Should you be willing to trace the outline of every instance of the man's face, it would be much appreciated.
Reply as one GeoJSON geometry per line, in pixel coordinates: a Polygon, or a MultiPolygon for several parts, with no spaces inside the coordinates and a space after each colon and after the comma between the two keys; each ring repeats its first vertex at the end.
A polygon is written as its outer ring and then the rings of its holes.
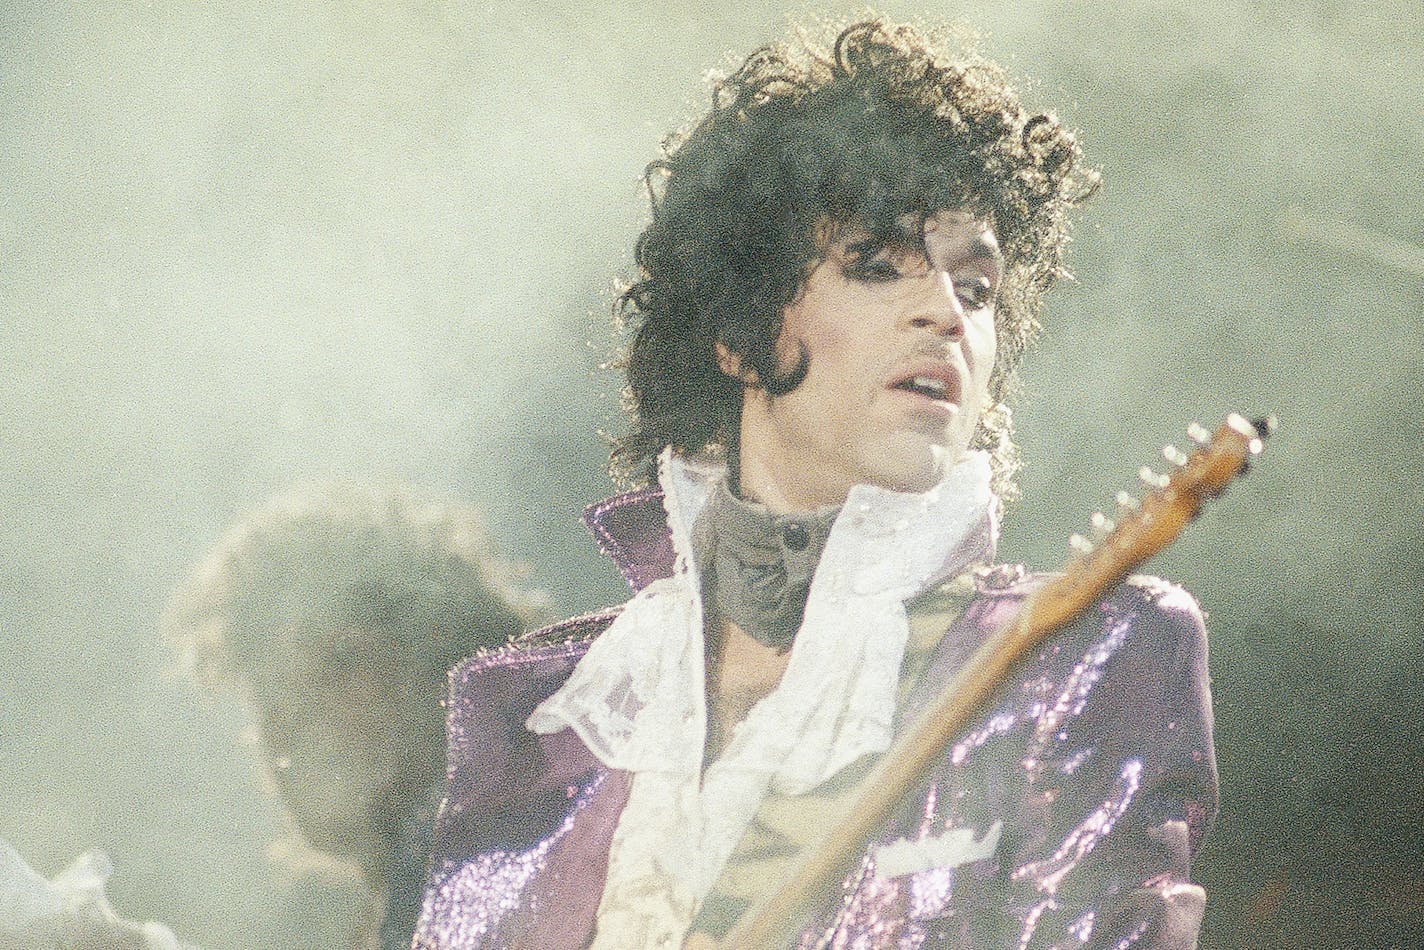
{"type": "MultiPolygon", "coordinates": [[[[843,228],[808,277],[799,297],[786,307],[777,349],[781,371],[794,367],[802,347],[809,358],[809,373],[796,390],[775,398],[754,384],[745,389],[741,427],[741,489],[776,510],[794,511],[841,503],[854,484],[867,483],[902,491],[923,491],[933,486],[966,451],[988,397],[988,384],[996,353],[995,302],[1003,267],[996,236],[986,222],[961,212],[940,212],[925,220],[923,250],[911,240],[878,248],[869,244],[866,232],[843,228]]],[[[736,363],[723,357],[724,369],[736,371],[736,363]]]]}
{"type": "Polygon", "coordinates": [[[304,837],[317,849],[370,867],[381,860],[380,850],[387,846],[377,827],[382,814],[405,794],[423,792],[421,785],[436,776],[443,747],[443,716],[428,672],[416,668],[399,644],[372,630],[349,629],[324,631],[274,641],[262,668],[251,672],[258,699],[264,759],[286,804],[304,837]]]}

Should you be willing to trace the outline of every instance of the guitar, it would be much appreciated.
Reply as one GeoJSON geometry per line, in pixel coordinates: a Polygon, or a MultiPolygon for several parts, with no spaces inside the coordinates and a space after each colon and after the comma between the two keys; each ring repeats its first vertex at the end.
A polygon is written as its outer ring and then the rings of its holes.
{"type": "Polygon", "coordinates": [[[1117,524],[1098,512],[1091,518],[1097,543],[1075,534],[1069,542],[1075,553],[1063,573],[1029,597],[1013,620],[985,642],[953,678],[922,716],[889,748],[860,786],[863,790],[844,823],[809,848],[786,883],[747,913],[719,944],[720,950],[755,950],[784,945],[800,928],[807,905],[837,885],[873,836],[952,740],[981,710],[1020,661],[1093,604],[1137,566],[1170,544],[1210,498],[1218,496],[1263,448],[1263,440],[1275,426],[1272,418],[1251,421],[1233,412],[1213,434],[1194,423],[1187,434],[1199,446],[1190,456],[1169,445],[1163,455],[1177,467],[1170,475],[1160,475],[1144,467],[1138,475],[1150,491],[1141,501],[1119,492],[1117,524]]]}

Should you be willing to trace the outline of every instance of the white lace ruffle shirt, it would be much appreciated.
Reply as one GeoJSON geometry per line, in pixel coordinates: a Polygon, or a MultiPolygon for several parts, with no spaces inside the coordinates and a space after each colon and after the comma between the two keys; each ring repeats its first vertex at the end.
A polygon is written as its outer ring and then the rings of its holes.
{"type": "Polygon", "coordinates": [[[852,489],[831,530],[810,588],[803,620],[781,681],[735,728],[721,757],[701,772],[706,729],[703,616],[690,531],[712,491],[725,477],[724,465],[663,453],[659,474],[676,558],[673,575],[644,587],[589,649],[565,685],[530,715],[528,728],[547,735],[571,727],[606,766],[634,773],[630,796],[615,833],[593,950],[680,946],[695,912],[770,789],[793,796],[813,788],[864,755],[882,751],[891,743],[898,679],[908,631],[903,602],[992,554],[997,527],[988,460],[984,453],[969,453],[926,493],[904,493],[862,484],[852,489]]]}

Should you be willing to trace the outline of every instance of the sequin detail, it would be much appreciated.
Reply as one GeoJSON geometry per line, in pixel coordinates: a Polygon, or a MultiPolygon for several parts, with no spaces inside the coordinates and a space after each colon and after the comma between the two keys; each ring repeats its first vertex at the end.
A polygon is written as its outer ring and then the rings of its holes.
{"type": "Polygon", "coordinates": [[[437,883],[427,889],[423,914],[414,945],[416,949],[491,946],[500,946],[500,923],[519,908],[522,893],[545,865],[550,851],[568,834],[600,784],[601,776],[573,796],[569,813],[555,831],[529,848],[516,851],[499,850],[482,853],[463,863],[446,862],[444,876],[437,875],[437,883]]]}

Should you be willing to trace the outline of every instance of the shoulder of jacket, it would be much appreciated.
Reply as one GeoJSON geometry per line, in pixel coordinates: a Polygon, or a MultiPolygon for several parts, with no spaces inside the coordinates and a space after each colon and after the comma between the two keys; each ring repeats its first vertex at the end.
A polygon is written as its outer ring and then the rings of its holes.
{"type": "Polygon", "coordinates": [[[451,682],[465,680],[474,675],[489,671],[522,668],[578,658],[592,641],[602,634],[622,610],[622,605],[583,614],[522,634],[501,645],[484,649],[458,662],[450,671],[451,682]]]}
{"type": "Polygon", "coordinates": [[[1099,608],[1104,614],[1115,615],[1133,614],[1173,626],[1183,626],[1189,628],[1203,628],[1205,623],[1205,614],[1196,598],[1181,585],[1154,575],[1135,574],[1128,577],[1100,600],[1099,608]]]}
{"type": "MultiPolygon", "coordinates": [[[[1195,597],[1179,584],[1151,575],[1133,573],[1099,599],[1096,610],[1102,614],[1119,615],[1131,612],[1193,627],[1202,627],[1205,622],[1205,614],[1195,597]]],[[[1022,564],[997,564],[974,571],[975,597],[987,609],[998,611],[1025,599],[1050,582],[1064,576],[1059,572],[1030,572],[1022,564]]]]}
{"type": "Polygon", "coordinates": [[[622,611],[624,604],[588,612],[526,633],[512,641],[511,646],[529,648],[550,644],[585,643],[591,641],[604,632],[622,611]]]}

